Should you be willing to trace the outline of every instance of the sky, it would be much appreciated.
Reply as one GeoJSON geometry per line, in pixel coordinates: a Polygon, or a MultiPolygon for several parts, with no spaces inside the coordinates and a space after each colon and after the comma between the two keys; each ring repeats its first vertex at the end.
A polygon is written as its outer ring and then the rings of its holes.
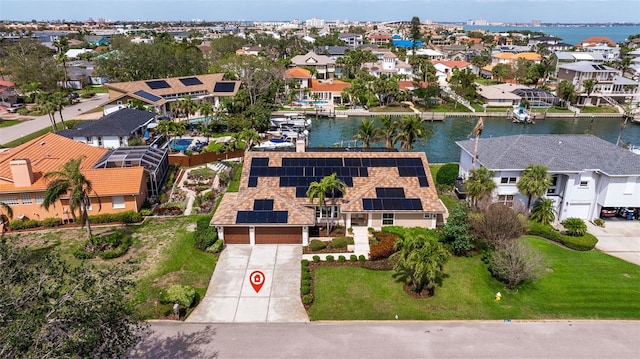
{"type": "Polygon", "coordinates": [[[473,19],[483,19],[493,22],[529,23],[533,20],[540,20],[544,23],[591,23],[640,22],[640,0],[634,0],[0,0],[0,20],[79,20],[94,19],[156,21],[182,20],[229,21],[288,21],[296,19],[303,21],[314,17],[328,21],[341,20],[376,21],[408,20],[417,15],[422,21],[429,20],[436,22],[461,22],[473,19]]]}

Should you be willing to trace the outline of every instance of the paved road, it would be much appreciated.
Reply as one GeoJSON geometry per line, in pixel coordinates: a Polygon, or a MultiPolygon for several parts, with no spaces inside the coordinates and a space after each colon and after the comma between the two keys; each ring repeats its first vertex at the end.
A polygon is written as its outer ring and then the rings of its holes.
{"type": "Polygon", "coordinates": [[[173,322],[155,322],[151,324],[150,333],[132,354],[134,358],[405,358],[596,358],[636,359],[640,357],[640,321],[559,321],[537,322],[476,322],[324,322],[283,324],[197,324],[173,322]]]}
{"type": "MultiPolygon", "coordinates": [[[[39,116],[16,125],[3,128],[0,132],[0,144],[4,144],[30,134],[47,127],[52,126],[48,115],[39,116]]],[[[78,115],[93,109],[101,105],[109,96],[105,93],[101,93],[90,99],[82,99],[79,103],[66,107],[63,111],[63,118],[66,120],[77,118],[78,115]]],[[[56,121],[59,121],[59,114],[56,112],[56,121]]]]}

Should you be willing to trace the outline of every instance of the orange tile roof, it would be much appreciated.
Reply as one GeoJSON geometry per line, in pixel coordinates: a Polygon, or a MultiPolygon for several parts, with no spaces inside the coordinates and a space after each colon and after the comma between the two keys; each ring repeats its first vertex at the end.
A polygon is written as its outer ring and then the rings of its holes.
{"type": "Polygon", "coordinates": [[[607,37],[603,36],[594,36],[588,38],[581,41],[580,44],[589,44],[606,43],[611,46],[616,46],[616,45],[612,40],[607,37]]]}
{"type": "Polygon", "coordinates": [[[468,63],[470,62],[462,61],[437,60],[433,61],[434,66],[436,64],[442,64],[450,68],[464,68],[472,64],[468,63]]]}
{"type": "Polygon", "coordinates": [[[136,167],[127,167],[90,169],[83,172],[88,180],[90,180],[95,193],[99,196],[128,195],[139,195],[141,187],[142,181],[146,180],[144,169],[141,165],[136,167]]]}
{"type": "Polygon", "coordinates": [[[516,54],[517,58],[523,58],[530,61],[538,61],[542,58],[540,54],[533,52],[524,52],[516,54]]]}
{"type": "Polygon", "coordinates": [[[5,87],[14,87],[15,85],[16,84],[10,81],[0,81],[0,86],[5,87]]]}
{"type": "Polygon", "coordinates": [[[308,89],[312,92],[341,92],[345,89],[351,87],[351,84],[349,83],[338,80],[334,80],[331,82],[321,82],[315,79],[312,79],[310,88],[308,89]]]}
{"type": "MultiPolygon", "coordinates": [[[[415,83],[412,81],[400,80],[399,82],[398,80],[399,89],[402,90],[412,89],[416,87],[416,83],[415,83]]],[[[425,88],[429,85],[425,82],[422,82],[422,80],[419,84],[420,87],[425,88]]]]}
{"type": "Polygon", "coordinates": [[[308,70],[301,67],[292,67],[294,68],[287,69],[285,72],[285,78],[311,78],[311,71],[308,70]]]}

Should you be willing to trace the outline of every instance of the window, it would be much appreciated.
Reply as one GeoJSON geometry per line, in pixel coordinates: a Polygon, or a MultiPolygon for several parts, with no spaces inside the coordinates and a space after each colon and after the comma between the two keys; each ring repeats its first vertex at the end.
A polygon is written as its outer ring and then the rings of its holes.
{"type": "Polygon", "coordinates": [[[43,193],[36,193],[34,197],[35,197],[35,203],[38,204],[42,204],[44,201],[45,194],[43,193]]]}
{"type": "Polygon", "coordinates": [[[547,191],[547,194],[551,195],[556,194],[557,188],[558,175],[551,177],[551,184],[547,191]]]}
{"type": "Polygon", "coordinates": [[[114,209],[118,209],[125,208],[125,201],[124,196],[113,196],[112,199],[112,208],[114,209]]]}
{"type": "Polygon", "coordinates": [[[589,181],[587,180],[581,180],[579,186],[582,188],[588,188],[589,185],[589,181]]]}
{"type": "Polygon", "coordinates": [[[394,225],[394,213],[383,213],[382,216],[382,225],[394,225]]]}
{"type": "Polygon", "coordinates": [[[432,219],[436,216],[434,214],[430,213],[424,213],[423,218],[426,219],[432,219]]]}
{"type": "Polygon", "coordinates": [[[21,193],[21,198],[22,204],[32,204],[32,202],[31,193],[21,193]]]}
{"type": "Polygon", "coordinates": [[[103,145],[103,141],[102,137],[98,136],[97,138],[98,142],[98,147],[102,147],[103,145]]]}
{"type": "Polygon", "coordinates": [[[514,195],[498,195],[498,203],[501,203],[509,207],[512,207],[513,205],[514,199],[514,195]]]}
{"type": "Polygon", "coordinates": [[[515,184],[517,181],[517,177],[501,177],[501,184],[515,184]]]}
{"type": "Polygon", "coordinates": [[[338,206],[326,206],[326,207],[319,208],[321,207],[316,207],[316,218],[338,218],[339,211],[338,206]]]}
{"type": "Polygon", "coordinates": [[[92,137],[86,137],[86,143],[88,144],[92,143],[92,137]]]}
{"type": "Polygon", "coordinates": [[[125,140],[124,136],[119,136],[119,145],[122,146],[126,146],[125,141],[125,140]]]}
{"type": "Polygon", "coordinates": [[[15,205],[19,204],[19,202],[17,196],[13,195],[4,195],[0,196],[0,202],[1,202],[7,205],[15,205]]]}

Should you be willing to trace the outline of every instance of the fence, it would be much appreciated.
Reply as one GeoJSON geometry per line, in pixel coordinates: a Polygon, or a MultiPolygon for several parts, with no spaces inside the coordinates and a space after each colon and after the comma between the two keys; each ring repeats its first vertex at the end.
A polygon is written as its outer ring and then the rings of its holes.
{"type": "Polygon", "coordinates": [[[232,158],[238,158],[244,156],[244,150],[235,150],[237,151],[228,152],[220,154],[216,153],[210,152],[199,154],[195,154],[188,156],[181,154],[169,154],[168,158],[170,165],[178,164],[182,167],[192,167],[202,165],[208,163],[231,159],[232,158]]]}

